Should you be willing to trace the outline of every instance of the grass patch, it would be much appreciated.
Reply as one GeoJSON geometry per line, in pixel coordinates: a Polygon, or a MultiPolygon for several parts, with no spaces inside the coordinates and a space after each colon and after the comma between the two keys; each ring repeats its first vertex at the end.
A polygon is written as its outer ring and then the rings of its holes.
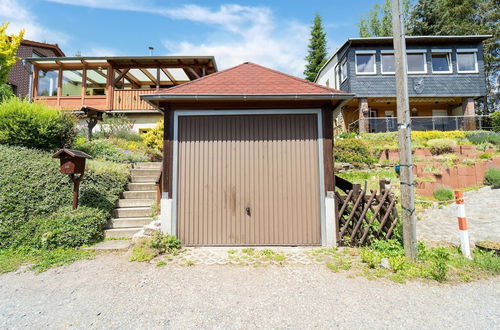
{"type": "Polygon", "coordinates": [[[436,190],[435,190],[433,194],[433,196],[436,200],[441,201],[451,201],[454,199],[454,195],[452,191],[450,189],[446,188],[440,188],[436,190]]]}
{"type": "Polygon", "coordinates": [[[90,250],[83,250],[67,248],[58,248],[51,250],[39,250],[23,249],[15,250],[9,249],[0,251],[0,273],[5,273],[18,270],[21,266],[28,265],[30,269],[38,273],[43,272],[51,268],[74,263],[76,261],[84,259],[91,259],[95,256],[95,252],[90,250]]]}
{"type": "Polygon", "coordinates": [[[129,261],[133,261],[144,262],[150,261],[159,255],[165,254],[170,255],[177,255],[181,248],[181,244],[179,240],[173,235],[164,235],[156,231],[152,237],[138,240],[133,246],[131,256],[129,257],[129,261]]]}

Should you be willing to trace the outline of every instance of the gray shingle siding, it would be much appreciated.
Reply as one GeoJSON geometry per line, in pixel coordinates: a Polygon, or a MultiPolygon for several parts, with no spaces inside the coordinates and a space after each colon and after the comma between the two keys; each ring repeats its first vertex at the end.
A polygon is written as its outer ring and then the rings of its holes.
{"type": "MultiPolygon", "coordinates": [[[[433,44],[409,45],[408,50],[415,49],[426,50],[427,74],[408,74],[409,95],[415,97],[443,97],[447,96],[480,97],[486,95],[486,82],[485,78],[482,43],[457,43],[449,44],[445,43],[433,44]],[[478,73],[474,73],[466,74],[457,72],[456,53],[456,49],[477,49],[478,73]],[[453,72],[449,74],[440,74],[432,73],[431,61],[431,49],[451,49],[452,69],[453,72]]],[[[374,45],[372,46],[351,46],[348,51],[348,79],[341,85],[341,89],[348,92],[354,93],[359,97],[394,97],[396,92],[395,87],[395,75],[381,74],[381,50],[393,49],[386,46],[374,45]],[[358,50],[376,50],[376,75],[357,75],[355,65],[355,52],[358,50]]]]}

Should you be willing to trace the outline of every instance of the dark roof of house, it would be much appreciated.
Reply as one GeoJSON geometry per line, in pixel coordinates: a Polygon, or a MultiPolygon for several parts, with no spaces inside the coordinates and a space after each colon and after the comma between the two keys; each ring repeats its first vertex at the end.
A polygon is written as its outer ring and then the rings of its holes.
{"type": "Polygon", "coordinates": [[[70,149],[62,148],[64,149],[61,149],[52,156],[54,158],[60,158],[62,154],[67,154],[71,156],[72,157],[88,158],[92,158],[91,156],[81,151],[70,149]]]}
{"type": "Polygon", "coordinates": [[[23,45],[27,45],[35,47],[51,49],[57,54],[61,57],[65,57],[65,55],[63,51],[59,48],[58,44],[54,44],[46,43],[35,41],[25,39],[20,43],[23,45]]]}
{"type": "Polygon", "coordinates": [[[207,100],[224,99],[256,99],[256,97],[280,99],[303,99],[307,98],[312,99],[340,99],[351,98],[352,95],[339,90],[330,88],[296,77],[274,70],[250,62],[246,62],[236,66],[201,78],[181,85],[166,89],[162,89],[155,94],[140,96],[146,100],[195,100],[203,99],[207,100]]]}

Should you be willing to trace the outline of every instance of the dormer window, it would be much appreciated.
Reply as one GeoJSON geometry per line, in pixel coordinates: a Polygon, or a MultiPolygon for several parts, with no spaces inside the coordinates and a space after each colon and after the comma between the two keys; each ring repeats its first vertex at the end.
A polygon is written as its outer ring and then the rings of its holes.
{"type": "Polygon", "coordinates": [[[457,49],[457,71],[460,73],[478,73],[477,53],[477,49],[457,49]]]}
{"type": "Polygon", "coordinates": [[[431,56],[432,72],[435,73],[452,73],[451,60],[451,50],[441,49],[433,49],[431,50],[432,54],[431,56]]]}
{"type": "Polygon", "coordinates": [[[363,75],[376,74],[375,59],[375,51],[356,51],[356,74],[363,75]]]}

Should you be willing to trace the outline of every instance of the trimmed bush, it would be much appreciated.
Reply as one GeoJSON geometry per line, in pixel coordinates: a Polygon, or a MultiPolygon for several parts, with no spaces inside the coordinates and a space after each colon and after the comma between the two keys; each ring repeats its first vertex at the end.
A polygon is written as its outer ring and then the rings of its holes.
{"type": "MultiPolygon", "coordinates": [[[[59,161],[51,158],[52,153],[26,148],[0,145],[0,197],[0,248],[12,245],[12,236],[16,234],[23,225],[32,219],[48,216],[62,207],[71,206],[72,194],[72,185],[67,175],[59,173],[59,161]]],[[[128,181],[129,171],[127,165],[92,160],[88,160],[86,173],[80,188],[80,206],[95,208],[103,211],[108,219],[122,189],[128,181]]]]}
{"type": "Polygon", "coordinates": [[[496,111],[495,113],[491,114],[492,124],[493,131],[499,133],[500,131],[500,111],[496,111]]]}
{"type": "Polygon", "coordinates": [[[6,84],[0,84],[0,102],[11,98],[15,96],[10,85],[6,84]]]}
{"type": "Polygon", "coordinates": [[[14,97],[8,99],[0,104],[0,143],[3,144],[21,146],[46,150],[52,150],[71,145],[75,135],[75,127],[76,119],[71,115],[57,110],[42,104],[36,103],[29,103],[14,97]]]}
{"type": "Polygon", "coordinates": [[[344,162],[356,164],[372,164],[376,162],[376,159],[372,155],[368,146],[367,142],[361,139],[354,138],[352,139],[341,139],[335,140],[334,149],[334,156],[336,162],[344,162]]]}
{"type": "Polygon", "coordinates": [[[484,179],[484,184],[486,185],[490,185],[494,188],[500,188],[500,169],[497,169],[491,168],[486,171],[484,179]]]}
{"type": "Polygon", "coordinates": [[[448,153],[452,153],[453,149],[457,144],[455,140],[447,138],[443,138],[445,139],[434,139],[427,141],[427,145],[433,155],[438,155],[448,153]]]}
{"type": "Polygon", "coordinates": [[[38,217],[30,220],[20,228],[13,243],[14,247],[26,246],[38,249],[52,249],[60,247],[72,248],[94,243],[103,239],[103,230],[108,218],[107,214],[101,210],[84,206],[74,210],[67,207],[59,210],[47,216],[38,217]]]}
{"type": "Polygon", "coordinates": [[[446,188],[439,188],[433,192],[433,197],[439,201],[449,201],[454,199],[454,194],[450,189],[446,188]]]}

